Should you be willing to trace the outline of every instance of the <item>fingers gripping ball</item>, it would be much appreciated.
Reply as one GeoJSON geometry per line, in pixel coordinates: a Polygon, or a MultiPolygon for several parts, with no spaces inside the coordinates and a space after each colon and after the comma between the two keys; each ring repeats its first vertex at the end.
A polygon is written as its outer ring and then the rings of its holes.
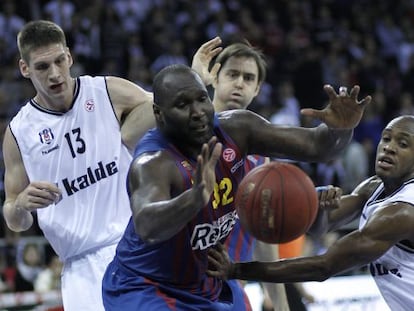
{"type": "Polygon", "coordinates": [[[244,177],[239,186],[236,196],[236,206],[242,227],[254,237],[257,239],[267,243],[282,243],[290,241],[298,237],[306,232],[314,222],[317,214],[318,204],[318,199],[314,184],[307,174],[295,165],[287,163],[277,162],[271,162],[257,167],[251,171],[244,177]]]}

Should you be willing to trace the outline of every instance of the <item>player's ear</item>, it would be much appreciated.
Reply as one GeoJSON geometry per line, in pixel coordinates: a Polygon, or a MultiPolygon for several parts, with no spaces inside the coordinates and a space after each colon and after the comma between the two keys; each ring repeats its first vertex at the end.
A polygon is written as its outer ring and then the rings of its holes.
{"type": "Polygon", "coordinates": [[[30,78],[30,73],[28,64],[22,59],[20,59],[19,62],[19,68],[21,73],[24,78],[30,78]]]}
{"type": "Polygon", "coordinates": [[[153,106],[153,112],[156,120],[160,121],[162,117],[162,112],[160,108],[157,104],[154,103],[153,106]]]}
{"type": "Polygon", "coordinates": [[[72,56],[68,47],[66,47],[67,56],[68,56],[69,67],[71,67],[73,64],[73,60],[72,56]]]}
{"type": "Polygon", "coordinates": [[[259,82],[256,88],[254,96],[257,96],[259,94],[262,84],[262,82],[259,82]]]}

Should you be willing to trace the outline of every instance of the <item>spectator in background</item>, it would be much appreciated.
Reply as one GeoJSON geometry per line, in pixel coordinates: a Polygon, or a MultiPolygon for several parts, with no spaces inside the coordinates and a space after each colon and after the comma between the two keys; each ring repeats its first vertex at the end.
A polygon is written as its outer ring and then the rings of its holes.
{"type": "Polygon", "coordinates": [[[56,290],[60,291],[61,287],[61,275],[63,266],[57,255],[53,255],[48,260],[46,268],[40,271],[34,281],[34,291],[38,293],[46,293],[50,291],[54,291],[56,290]]]}
{"type": "Polygon", "coordinates": [[[16,291],[32,291],[34,288],[34,284],[35,280],[44,267],[44,253],[41,247],[38,243],[21,239],[17,246],[16,260],[17,264],[17,270],[15,288],[16,291]]]}
{"type": "Polygon", "coordinates": [[[52,21],[61,26],[64,31],[70,32],[72,29],[72,19],[75,13],[76,8],[73,1],[65,0],[51,0],[46,3],[43,7],[44,18],[48,19],[52,21]]]}
{"type": "Polygon", "coordinates": [[[24,25],[25,21],[22,17],[17,14],[16,9],[16,4],[14,0],[5,0],[1,2],[2,9],[0,12],[0,36],[4,41],[5,47],[4,45],[5,51],[4,56],[9,60],[13,59],[13,57],[17,52],[16,40],[16,36],[18,32],[24,25]]]}

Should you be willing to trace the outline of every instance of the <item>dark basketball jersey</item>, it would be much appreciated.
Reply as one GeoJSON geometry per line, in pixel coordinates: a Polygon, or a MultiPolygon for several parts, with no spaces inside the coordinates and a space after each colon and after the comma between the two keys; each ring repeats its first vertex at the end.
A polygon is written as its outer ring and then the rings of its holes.
{"type": "MultiPolygon", "coordinates": [[[[219,140],[223,145],[222,154],[216,166],[216,187],[208,204],[179,232],[169,240],[154,244],[145,244],[135,232],[133,223],[131,219],[118,246],[115,258],[108,268],[104,278],[103,291],[106,310],[139,310],[164,310],[245,310],[243,292],[232,284],[227,284],[216,278],[207,277],[206,272],[208,263],[207,256],[207,250],[219,242],[223,242],[231,230],[236,220],[234,199],[238,184],[244,175],[244,158],[229,136],[219,126],[216,118],[214,131],[219,140]]],[[[162,150],[170,152],[182,174],[184,187],[189,189],[192,185],[192,177],[196,167],[196,160],[185,157],[180,151],[166,141],[159,130],[155,129],[148,132],[143,138],[137,147],[135,157],[147,152],[162,150]]],[[[179,195],[172,190],[172,197],[179,195]]]]}
{"type": "MultiPolygon", "coordinates": [[[[251,261],[253,258],[253,252],[255,244],[255,239],[247,232],[242,228],[238,219],[237,219],[236,223],[228,238],[226,239],[225,244],[229,254],[230,258],[234,261],[251,261]]],[[[255,155],[249,155],[245,162],[245,171],[246,175],[250,170],[266,162],[266,157],[255,155]]]]}

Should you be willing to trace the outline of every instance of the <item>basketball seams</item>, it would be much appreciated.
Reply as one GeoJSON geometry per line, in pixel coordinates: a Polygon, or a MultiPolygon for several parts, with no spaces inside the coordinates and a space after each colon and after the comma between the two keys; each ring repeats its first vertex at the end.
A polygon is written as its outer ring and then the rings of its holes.
{"type": "Polygon", "coordinates": [[[306,173],[296,166],[285,162],[272,162],[255,168],[248,173],[239,185],[239,189],[236,196],[236,208],[238,209],[241,225],[254,237],[262,241],[269,243],[281,243],[290,241],[306,232],[313,222],[317,212],[317,195],[312,181],[306,173]]]}
{"type": "Polygon", "coordinates": [[[279,167],[272,166],[271,170],[268,171],[271,172],[276,172],[279,180],[279,185],[276,185],[281,188],[279,194],[281,194],[281,197],[279,198],[272,192],[272,196],[273,194],[272,200],[275,200],[274,204],[277,204],[275,209],[277,216],[275,226],[276,226],[277,240],[278,241],[280,241],[286,228],[285,227],[285,196],[284,177],[280,169],[281,168],[283,169],[283,167],[279,167]]]}
{"type": "Polygon", "coordinates": [[[249,208],[250,210],[250,216],[253,220],[253,224],[259,224],[255,228],[251,228],[252,231],[254,231],[254,235],[257,236],[263,236],[263,222],[261,201],[262,190],[262,186],[265,181],[266,181],[266,177],[269,173],[269,171],[264,169],[264,168],[259,166],[256,169],[255,175],[260,175],[260,180],[259,178],[255,178],[256,182],[258,179],[259,181],[255,186],[255,190],[260,189],[261,191],[254,191],[253,201],[249,208]],[[259,206],[260,210],[256,212],[255,207],[259,206]]]}

